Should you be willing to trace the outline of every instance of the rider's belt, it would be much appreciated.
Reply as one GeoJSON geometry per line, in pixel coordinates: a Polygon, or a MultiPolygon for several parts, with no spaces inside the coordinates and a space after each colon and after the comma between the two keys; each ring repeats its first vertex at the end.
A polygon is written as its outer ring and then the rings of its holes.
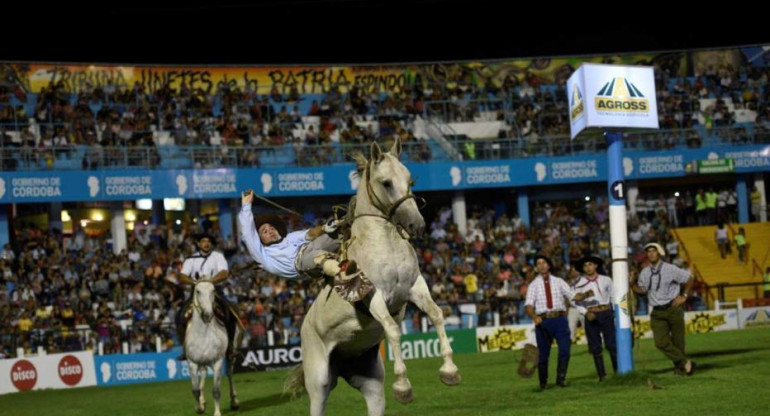
{"type": "Polygon", "coordinates": [[[589,312],[596,313],[606,311],[610,309],[610,306],[608,305],[596,305],[598,306],[594,306],[587,308],[588,313],[589,312]]]}
{"type": "Polygon", "coordinates": [[[554,311],[552,312],[548,312],[538,315],[539,316],[543,319],[549,319],[562,317],[567,315],[565,311],[554,311]]]}

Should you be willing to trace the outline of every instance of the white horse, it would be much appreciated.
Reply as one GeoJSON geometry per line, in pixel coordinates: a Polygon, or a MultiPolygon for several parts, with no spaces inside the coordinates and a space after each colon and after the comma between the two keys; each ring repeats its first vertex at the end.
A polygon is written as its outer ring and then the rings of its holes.
{"type": "Polygon", "coordinates": [[[380,342],[386,337],[393,352],[395,381],[393,387],[396,399],[403,403],[409,403],[413,398],[411,385],[401,353],[399,321],[403,320],[406,302],[412,302],[428,315],[437,330],[440,341],[443,364],[439,371],[441,381],[448,385],[456,385],[462,380],[452,358],[452,351],[444,326],[442,312],[431,298],[427,285],[420,272],[415,251],[403,234],[407,232],[413,235],[422,233],[425,224],[411,190],[412,183],[409,172],[398,158],[401,152],[401,143],[397,139],[389,153],[383,153],[377,144],[373,142],[369,161],[361,155],[356,156],[357,168],[362,180],[358,188],[351,232],[352,243],[348,248],[348,257],[355,260],[375,287],[369,296],[355,305],[344,300],[327,285],[321,292],[307,314],[301,329],[303,364],[287,381],[287,389],[296,391],[303,383],[311,402],[310,415],[323,416],[330,391],[336,386],[337,377],[341,377],[364,396],[370,416],[383,416],[385,407],[384,386],[384,367],[379,350],[380,342]]]}
{"type": "MultiPolygon", "coordinates": [[[[223,362],[228,348],[228,337],[226,329],[222,322],[215,318],[214,306],[216,293],[214,285],[208,280],[200,280],[195,283],[193,297],[193,316],[187,328],[184,347],[186,356],[189,364],[193,393],[196,403],[196,412],[200,414],[205,413],[205,395],[204,388],[207,366],[212,369],[214,378],[213,395],[215,402],[214,416],[221,416],[219,401],[223,362]]],[[[228,376],[230,388],[231,408],[236,410],[239,406],[232,376],[234,357],[229,357],[228,376]]]]}

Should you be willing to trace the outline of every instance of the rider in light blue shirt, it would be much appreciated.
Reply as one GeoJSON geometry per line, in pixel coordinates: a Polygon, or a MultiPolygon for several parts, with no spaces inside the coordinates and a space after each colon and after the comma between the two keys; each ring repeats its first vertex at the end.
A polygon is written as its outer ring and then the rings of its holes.
{"type": "Polygon", "coordinates": [[[355,261],[340,262],[337,255],[342,241],[336,236],[339,222],[333,220],[323,225],[306,230],[287,233],[286,224],[275,214],[265,214],[254,217],[252,211],[253,191],[249,190],[242,195],[242,208],[238,218],[241,228],[241,237],[251,257],[268,272],[276,276],[292,280],[319,278],[325,274],[334,278],[334,289],[344,298],[352,302],[358,301],[374,287],[357,267],[355,261]]]}
{"type": "MultiPolygon", "coordinates": [[[[289,279],[297,279],[301,278],[296,266],[295,261],[302,246],[311,241],[308,236],[311,230],[296,231],[288,234],[283,238],[267,245],[263,244],[257,231],[250,204],[244,204],[238,218],[242,226],[242,239],[254,260],[261,264],[262,268],[272,274],[289,279]]],[[[275,229],[276,227],[271,224],[272,221],[266,221],[267,215],[260,218],[261,225],[275,229]]]]}

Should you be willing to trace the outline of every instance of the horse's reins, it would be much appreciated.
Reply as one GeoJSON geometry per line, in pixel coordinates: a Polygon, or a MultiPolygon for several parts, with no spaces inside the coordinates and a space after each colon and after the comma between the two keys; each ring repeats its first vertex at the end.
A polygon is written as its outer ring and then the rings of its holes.
{"type": "MultiPolygon", "coordinates": [[[[192,305],[194,309],[198,312],[198,314],[202,316],[202,309],[198,301],[195,290],[193,290],[193,300],[192,305]]],[[[201,279],[203,280],[198,280],[194,281],[193,286],[194,288],[197,284],[206,282],[214,284],[212,283],[214,282],[210,279],[201,279]]]]}
{"type": "Polygon", "coordinates": [[[274,202],[267,198],[259,195],[253,192],[251,193],[257,198],[275,207],[288,213],[296,216],[300,218],[303,218],[302,214],[300,214],[297,212],[274,202]]]}

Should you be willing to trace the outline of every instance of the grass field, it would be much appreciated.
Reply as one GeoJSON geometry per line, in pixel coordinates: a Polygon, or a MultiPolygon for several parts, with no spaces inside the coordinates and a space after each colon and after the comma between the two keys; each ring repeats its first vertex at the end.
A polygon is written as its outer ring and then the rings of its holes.
{"type": "MultiPolygon", "coordinates": [[[[540,393],[535,378],[523,379],[515,375],[520,352],[506,352],[457,356],[456,361],[463,375],[463,382],[458,387],[447,387],[440,383],[437,372],[441,359],[408,360],[409,376],[414,389],[415,401],[405,406],[395,401],[390,384],[393,380],[391,363],[386,364],[387,415],[560,415],[683,415],[687,416],[718,415],[761,415],[770,410],[770,328],[691,335],[687,337],[688,353],[698,363],[693,377],[675,377],[669,362],[654,347],[651,340],[643,340],[634,352],[635,371],[627,375],[612,377],[598,384],[592,360],[584,346],[573,346],[567,388],[551,387],[540,393]],[[663,388],[653,390],[647,386],[648,377],[663,388]]],[[[190,383],[181,381],[106,388],[87,388],[68,390],[36,391],[0,396],[1,413],[8,416],[49,415],[150,416],[195,415],[190,383]]],[[[236,412],[229,410],[225,381],[223,381],[223,415],[306,415],[310,406],[307,397],[291,401],[280,394],[286,371],[237,375],[236,381],[242,408],[236,412]]],[[[327,411],[328,415],[366,415],[365,405],[360,395],[341,381],[332,393],[327,411]]],[[[210,390],[211,383],[207,382],[207,415],[214,414],[210,390]]],[[[555,380],[555,348],[551,357],[551,385],[555,380]]]]}

